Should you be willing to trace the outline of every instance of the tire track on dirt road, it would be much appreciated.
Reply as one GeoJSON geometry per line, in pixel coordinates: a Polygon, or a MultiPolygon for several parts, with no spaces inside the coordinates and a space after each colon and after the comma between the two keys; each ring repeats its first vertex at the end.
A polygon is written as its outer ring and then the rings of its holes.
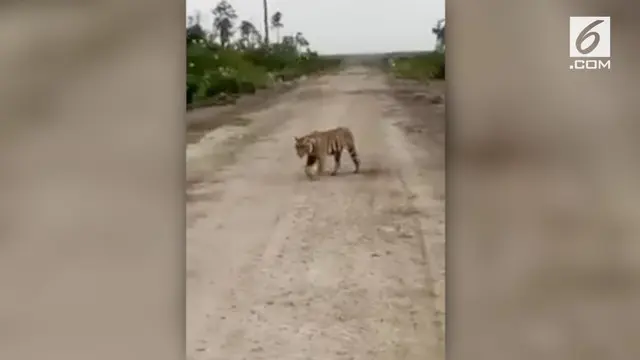
{"type": "Polygon", "coordinates": [[[369,69],[353,67],[339,74],[326,76],[315,82],[301,85],[290,98],[258,113],[245,115],[253,120],[247,126],[215,130],[210,138],[223,139],[193,145],[187,169],[201,172],[200,193],[187,206],[187,212],[199,211],[199,219],[190,224],[187,234],[187,336],[188,358],[201,360],[270,359],[444,359],[443,340],[437,288],[441,281],[440,267],[444,264],[430,253],[433,243],[444,239],[444,203],[435,197],[427,179],[418,169],[419,165],[415,152],[424,151],[412,146],[394,124],[408,115],[399,112],[393,119],[385,117],[384,107],[398,105],[389,94],[384,75],[369,69]],[[337,125],[348,126],[353,130],[363,163],[361,174],[352,174],[353,164],[345,156],[340,175],[309,182],[302,171],[303,161],[294,155],[293,137],[318,129],[326,129],[337,125]]]}

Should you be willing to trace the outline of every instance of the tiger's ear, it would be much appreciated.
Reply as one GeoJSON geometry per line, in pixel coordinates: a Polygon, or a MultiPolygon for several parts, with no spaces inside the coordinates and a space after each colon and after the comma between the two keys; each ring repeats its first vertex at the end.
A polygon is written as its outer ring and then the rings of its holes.
{"type": "Polygon", "coordinates": [[[298,137],[294,136],[294,139],[297,143],[300,139],[298,137]]]}

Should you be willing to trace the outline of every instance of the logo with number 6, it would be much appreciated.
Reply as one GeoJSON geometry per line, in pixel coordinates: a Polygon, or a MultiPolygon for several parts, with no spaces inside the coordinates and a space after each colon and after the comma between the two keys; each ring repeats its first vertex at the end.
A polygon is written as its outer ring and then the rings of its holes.
{"type": "Polygon", "coordinates": [[[570,17],[570,57],[575,58],[606,58],[610,57],[611,36],[610,25],[610,17],[570,17]]]}

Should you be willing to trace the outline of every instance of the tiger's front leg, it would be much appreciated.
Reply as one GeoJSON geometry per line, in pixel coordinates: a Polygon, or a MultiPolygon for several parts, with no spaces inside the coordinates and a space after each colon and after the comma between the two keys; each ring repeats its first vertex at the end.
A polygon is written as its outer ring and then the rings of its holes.
{"type": "Polygon", "coordinates": [[[315,156],[309,155],[307,158],[307,160],[305,168],[305,173],[310,180],[314,179],[313,169],[313,165],[317,162],[317,158],[315,156]]]}

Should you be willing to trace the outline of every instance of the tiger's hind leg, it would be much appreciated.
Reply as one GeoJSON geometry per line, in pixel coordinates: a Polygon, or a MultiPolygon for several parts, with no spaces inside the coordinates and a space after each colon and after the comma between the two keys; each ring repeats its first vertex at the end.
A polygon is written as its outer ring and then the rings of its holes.
{"type": "Polygon", "coordinates": [[[326,156],[322,155],[317,157],[318,162],[317,173],[319,175],[324,175],[325,168],[326,156]]]}
{"type": "Polygon", "coordinates": [[[332,172],[331,171],[331,176],[333,176],[337,175],[338,172],[341,164],[340,165],[341,157],[341,151],[336,151],[336,152],[334,155],[334,168],[332,172]]]}
{"type": "Polygon", "coordinates": [[[347,148],[349,149],[347,149],[354,164],[355,168],[354,173],[358,173],[359,172],[360,164],[360,160],[354,144],[352,144],[352,145],[347,148]]]}

